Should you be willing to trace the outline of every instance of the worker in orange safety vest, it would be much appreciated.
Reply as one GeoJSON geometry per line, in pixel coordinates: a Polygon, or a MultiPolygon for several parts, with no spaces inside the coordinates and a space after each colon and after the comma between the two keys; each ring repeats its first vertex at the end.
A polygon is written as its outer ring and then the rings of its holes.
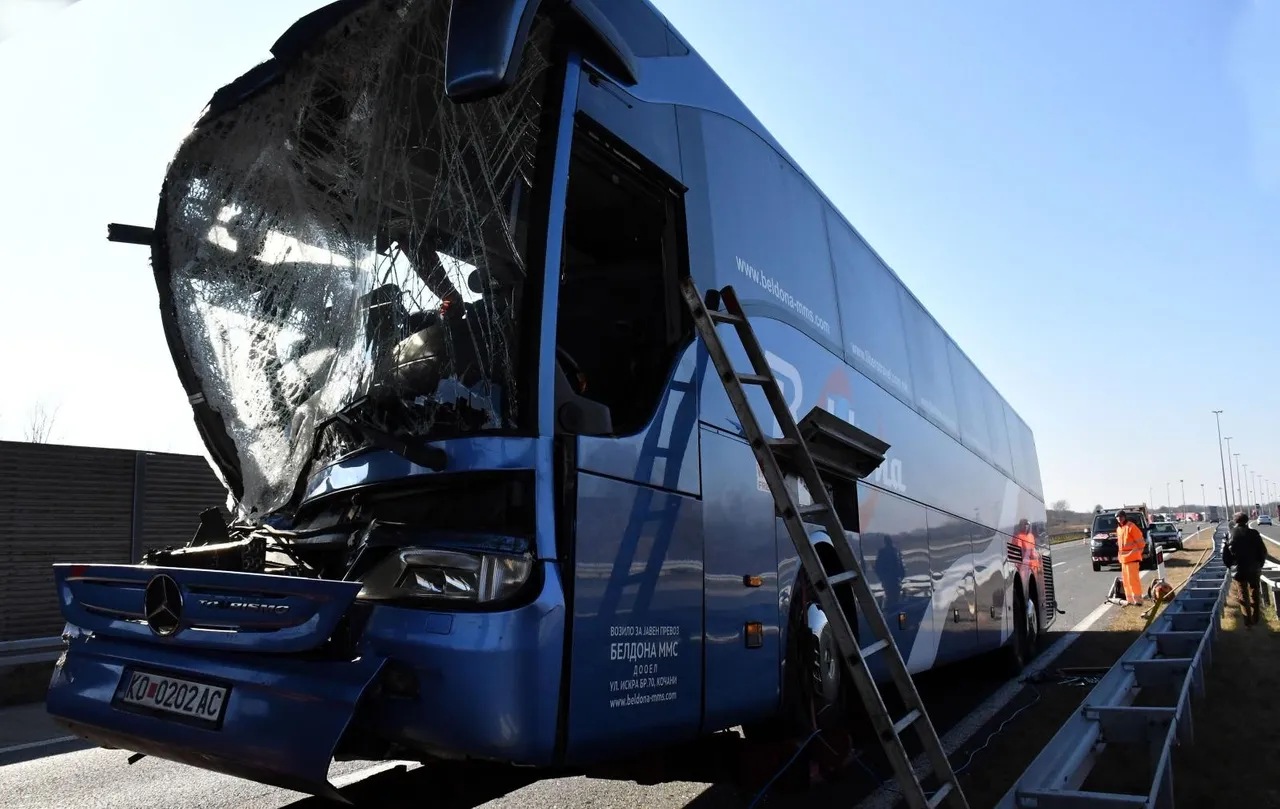
{"type": "Polygon", "coordinates": [[[1117,543],[1118,559],[1122,568],[1122,580],[1128,606],[1143,606],[1143,600],[1140,567],[1146,542],[1140,526],[1128,520],[1125,512],[1121,510],[1116,515],[1118,525],[1117,532],[1117,543]]]}

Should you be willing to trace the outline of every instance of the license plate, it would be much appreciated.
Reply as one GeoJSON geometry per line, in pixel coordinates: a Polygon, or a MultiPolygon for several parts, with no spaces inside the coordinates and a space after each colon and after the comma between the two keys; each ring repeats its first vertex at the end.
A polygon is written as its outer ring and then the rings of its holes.
{"type": "Polygon", "coordinates": [[[215,725],[221,722],[230,688],[145,671],[131,670],[125,673],[124,685],[117,698],[119,702],[153,711],[171,714],[215,725]]]}

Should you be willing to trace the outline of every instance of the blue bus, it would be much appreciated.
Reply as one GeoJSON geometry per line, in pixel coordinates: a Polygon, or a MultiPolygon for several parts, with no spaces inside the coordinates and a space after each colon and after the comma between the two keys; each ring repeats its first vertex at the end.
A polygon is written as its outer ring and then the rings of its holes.
{"type": "Polygon", "coordinates": [[[339,0],[302,17],[273,44],[270,58],[216,92],[168,167],[153,228],[116,228],[117,240],[149,244],[166,340],[209,456],[228,491],[227,510],[201,514],[193,533],[124,566],[76,561],[54,567],[68,644],[51,680],[47,710],[85,740],[331,797],[327,768],[336,759],[480,760],[549,768],[590,766],[728,729],[787,746],[825,723],[829,734],[857,732],[856,702],[831,659],[832,641],[752,454],[678,293],[681,280],[736,289],[797,418],[820,407],[891,445],[882,464],[867,479],[827,481],[911,672],[993,651],[1022,666],[1056,613],[1041,486],[1032,431],[697,53],[645,0],[339,0]]]}

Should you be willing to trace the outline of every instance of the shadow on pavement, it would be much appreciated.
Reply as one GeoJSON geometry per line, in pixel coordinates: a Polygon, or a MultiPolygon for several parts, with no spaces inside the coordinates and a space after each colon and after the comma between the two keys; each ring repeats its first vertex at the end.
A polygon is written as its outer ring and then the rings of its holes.
{"type": "MultiPolygon", "coordinates": [[[[832,780],[801,790],[795,784],[804,777],[803,766],[798,763],[786,769],[787,758],[754,747],[736,735],[725,733],[690,744],[672,747],[646,760],[612,772],[594,768],[587,776],[595,779],[633,781],[637,783],[686,782],[711,785],[686,805],[687,809],[740,809],[750,804],[768,782],[781,773],[768,791],[767,806],[802,809],[847,809],[875,790],[890,772],[878,748],[866,751],[861,764],[854,764],[832,780]]],[[[471,809],[530,785],[538,779],[582,775],[578,772],[537,772],[487,765],[439,764],[406,771],[401,768],[374,775],[340,791],[353,805],[367,809],[406,809],[428,804],[445,809],[471,809]]],[[[917,678],[917,684],[940,734],[945,732],[1009,680],[997,655],[989,655],[934,670],[917,678]]],[[[327,809],[335,804],[315,797],[288,804],[288,809],[327,809]]],[[[1054,635],[1048,635],[1045,646],[1053,643],[1054,635]]]]}
{"type": "MultiPolygon", "coordinates": [[[[450,763],[446,765],[429,765],[410,770],[400,767],[377,774],[341,789],[341,793],[353,806],[371,809],[421,809],[424,805],[436,809],[469,809],[503,796],[533,783],[536,779],[534,772],[507,767],[450,763]]],[[[334,809],[338,804],[325,798],[307,797],[285,805],[280,809],[334,809]]]]}

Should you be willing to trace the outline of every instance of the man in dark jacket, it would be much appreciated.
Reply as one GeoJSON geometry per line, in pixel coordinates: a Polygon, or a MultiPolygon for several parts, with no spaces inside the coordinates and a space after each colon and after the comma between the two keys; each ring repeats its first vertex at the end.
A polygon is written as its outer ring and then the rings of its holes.
{"type": "Polygon", "coordinates": [[[1246,626],[1256,625],[1261,615],[1260,576],[1267,554],[1263,539],[1257,530],[1248,526],[1248,518],[1246,514],[1240,513],[1235,516],[1235,525],[1227,549],[1228,562],[1236,567],[1234,577],[1239,586],[1241,604],[1246,626]]]}

